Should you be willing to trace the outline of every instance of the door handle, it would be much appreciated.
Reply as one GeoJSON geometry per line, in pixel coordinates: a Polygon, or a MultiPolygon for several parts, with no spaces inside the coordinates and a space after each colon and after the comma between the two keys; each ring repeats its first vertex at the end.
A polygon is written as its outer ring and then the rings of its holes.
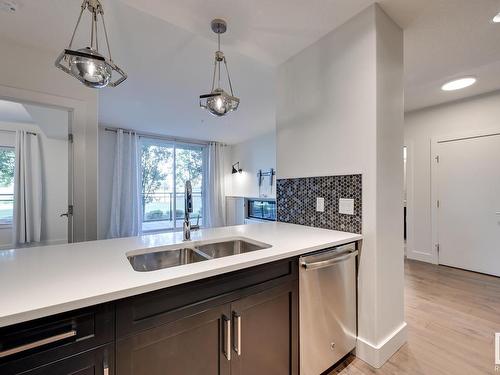
{"type": "Polygon", "coordinates": [[[238,356],[241,356],[242,351],[241,348],[241,314],[238,313],[233,311],[234,332],[235,337],[233,341],[234,341],[233,348],[235,352],[236,352],[238,356]]]}
{"type": "Polygon", "coordinates": [[[60,216],[60,217],[64,217],[65,216],[69,218],[70,215],[73,215],[74,212],[73,205],[69,205],[68,208],[67,212],[66,213],[62,213],[60,216]]]}
{"type": "Polygon", "coordinates": [[[223,316],[222,318],[223,322],[223,341],[224,341],[223,345],[224,347],[223,352],[227,360],[230,361],[231,359],[231,320],[224,315],[223,316]]]}

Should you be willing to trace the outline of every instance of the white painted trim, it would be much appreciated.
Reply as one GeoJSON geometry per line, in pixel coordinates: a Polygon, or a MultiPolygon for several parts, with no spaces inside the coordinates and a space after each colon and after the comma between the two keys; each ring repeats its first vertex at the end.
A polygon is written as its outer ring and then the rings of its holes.
{"type": "Polygon", "coordinates": [[[438,168],[439,164],[436,159],[439,153],[439,144],[436,138],[431,138],[430,151],[431,174],[430,179],[431,198],[429,203],[431,208],[431,219],[430,217],[431,225],[431,254],[434,264],[439,264],[439,256],[436,245],[437,245],[439,241],[438,228],[438,220],[437,201],[439,196],[438,175],[438,168]]]}
{"type": "Polygon", "coordinates": [[[409,258],[413,259],[412,254],[414,247],[414,172],[413,141],[405,142],[407,160],[406,158],[406,217],[407,227],[406,250],[405,255],[409,258]]]}
{"type": "Polygon", "coordinates": [[[73,238],[75,242],[96,239],[97,237],[97,186],[92,182],[98,178],[91,178],[97,176],[97,168],[92,161],[97,160],[97,155],[88,156],[88,150],[96,149],[97,145],[92,143],[92,129],[88,130],[87,117],[87,103],[82,100],[58,96],[42,92],[17,88],[9,86],[0,85],[0,99],[9,100],[24,103],[42,105],[62,109],[68,111],[70,115],[70,128],[74,136],[73,150],[74,154],[73,176],[74,180],[73,204],[76,208],[73,220],[73,238]]]}
{"type": "Polygon", "coordinates": [[[497,135],[500,133],[498,128],[490,128],[492,129],[473,130],[441,135],[432,138],[436,143],[453,141],[454,140],[461,140],[465,138],[478,137],[497,135]]]}
{"type": "Polygon", "coordinates": [[[421,251],[412,250],[411,255],[409,252],[407,258],[410,259],[433,264],[437,264],[435,255],[434,254],[421,251]]]}
{"type": "Polygon", "coordinates": [[[429,263],[437,264],[434,254],[424,251],[420,251],[415,248],[414,212],[414,190],[415,186],[414,171],[414,145],[413,141],[406,142],[407,152],[407,230],[406,253],[407,258],[429,263]]]}
{"type": "Polygon", "coordinates": [[[394,354],[398,351],[400,347],[406,343],[407,339],[407,323],[403,322],[398,328],[379,343],[375,345],[360,337],[357,338],[356,356],[374,368],[379,368],[394,354]]]}
{"type": "Polygon", "coordinates": [[[436,158],[439,153],[439,145],[443,142],[458,141],[470,138],[491,136],[498,135],[499,133],[498,129],[486,129],[482,130],[469,131],[452,134],[436,136],[431,138],[431,182],[431,222],[432,242],[433,246],[432,253],[433,263],[439,264],[439,255],[435,246],[435,245],[439,243],[438,209],[436,203],[439,198],[438,169],[439,163],[436,162],[436,158]]]}

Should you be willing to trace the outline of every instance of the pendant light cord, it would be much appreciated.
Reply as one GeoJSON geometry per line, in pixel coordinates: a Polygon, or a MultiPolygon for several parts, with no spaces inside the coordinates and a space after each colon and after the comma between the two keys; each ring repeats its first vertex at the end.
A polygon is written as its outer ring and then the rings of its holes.
{"type": "Polygon", "coordinates": [[[102,20],[105,37],[106,42],[107,46],[108,53],[110,61],[112,61],[112,57],[110,47],[107,31],[104,19],[104,15],[101,7],[101,12],[100,12],[102,20]]]}
{"type": "Polygon", "coordinates": [[[97,52],[99,50],[98,46],[97,21],[97,15],[94,11],[92,14],[92,21],[91,40],[91,48],[93,49],[95,43],[96,49],[97,52]],[[94,40],[95,38],[95,42],[94,44],[94,40]]]}
{"type": "Polygon", "coordinates": [[[214,65],[213,78],[212,83],[212,87],[211,92],[213,92],[215,85],[216,74],[217,68],[217,60],[215,59],[214,65]]]}
{"type": "Polygon", "coordinates": [[[82,4],[80,13],[75,27],[70,41],[68,49],[71,49],[76,33],[77,30],[82,18],[83,13],[86,8],[87,0],[84,0],[83,4],[82,4]]]}
{"type": "MultiPolygon", "coordinates": [[[[220,83],[221,78],[220,69],[220,61],[217,61],[218,65],[218,88],[222,87],[221,86],[220,83]]],[[[218,51],[220,51],[220,33],[218,33],[218,51]]]]}
{"type": "MultiPolygon", "coordinates": [[[[233,87],[226,59],[224,55],[221,50],[221,33],[222,29],[212,26],[215,33],[217,33],[217,44],[218,48],[215,54],[214,68],[213,72],[211,93],[214,94],[216,79],[218,84],[217,89],[223,91],[221,87],[221,65],[223,61],[225,69],[227,75],[229,87],[232,98],[231,100],[235,101],[239,104],[239,99],[234,97],[233,87]]],[[[209,95],[206,97],[211,97],[214,95],[209,95]]],[[[235,109],[237,107],[236,103],[235,109]]]]}
{"type": "Polygon", "coordinates": [[[227,74],[228,78],[229,86],[230,86],[231,96],[234,96],[233,91],[232,84],[229,72],[227,65],[226,59],[224,56],[224,59],[223,59],[227,74]]]}

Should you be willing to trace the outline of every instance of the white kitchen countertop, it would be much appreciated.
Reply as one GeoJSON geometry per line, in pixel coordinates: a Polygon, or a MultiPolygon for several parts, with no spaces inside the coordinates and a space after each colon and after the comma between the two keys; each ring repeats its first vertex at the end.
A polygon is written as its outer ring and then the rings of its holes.
{"type": "Polygon", "coordinates": [[[192,232],[192,241],[183,243],[193,245],[198,241],[212,241],[242,237],[272,245],[267,249],[148,272],[138,272],[133,270],[126,256],[128,252],[141,249],[151,252],[155,248],[182,244],[182,232],[167,233],[109,240],[94,241],[70,244],[0,251],[0,327],[6,326],[50,315],[119,299],[168,287],[216,275],[308,253],[328,247],[344,244],[362,239],[362,235],[283,223],[262,223],[201,230],[192,232]]]}

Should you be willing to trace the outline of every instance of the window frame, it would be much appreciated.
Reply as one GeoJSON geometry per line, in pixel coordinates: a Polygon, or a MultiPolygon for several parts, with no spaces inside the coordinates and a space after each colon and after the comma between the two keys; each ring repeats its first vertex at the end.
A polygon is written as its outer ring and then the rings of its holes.
{"type": "MultiPolygon", "coordinates": [[[[12,211],[12,218],[10,222],[11,223],[0,223],[0,229],[9,229],[13,227],[14,223],[13,224],[14,218],[14,207],[15,191],[14,180],[12,183],[13,190],[12,191],[12,202],[13,206],[12,211]]],[[[14,154],[14,161],[15,159],[15,148],[14,146],[2,145],[4,144],[0,145],[0,150],[8,150],[13,152],[14,154]]]]}
{"type": "Polygon", "coordinates": [[[138,156],[140,172],[140,183],[139,196],[141,207],[141,232],[147,234],[174,232],[178,232],[182,230],[182,226],[176,226],[178,220],[176,220],[177,202],[177,187],[176,185],[177,169],[176,157],[178,148],[188,148],[201,149],[202,157],[202,175],[201,198],[202,205],[201,214],[201,227],[205,227],[206,217],[206,200],[207,176],[208,144],[185,141],[181,141],[171,140],[167,138],[159,138],[144,136],[139,136],[139,145],[138,156]],[[151,145],[167,147],[171,147],[173,151],[173,158],[172,162],[173,166],[173,171],[172,175],[173,181],[173,203],[172,208],[173,214],[172,223],[172,228],[153,229],[145,230],[143,226],[145,222],[143,215],[144,209],[142,206],[142,170],[142,149],[144,145],[151,145]]]}

